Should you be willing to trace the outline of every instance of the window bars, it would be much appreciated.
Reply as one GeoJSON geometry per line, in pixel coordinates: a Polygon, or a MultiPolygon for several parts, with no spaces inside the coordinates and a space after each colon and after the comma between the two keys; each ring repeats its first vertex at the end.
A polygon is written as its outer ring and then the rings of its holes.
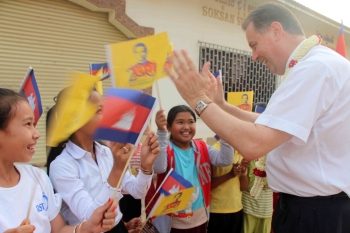
{"type": "Polygon", "coordinates": [[[225,94],[225,97],[227,92],[254,91],[254,103],[263,102],[268,103],[271,96],[279,84],[279,76],[272,74],[264,64],[260,62],[253,62],[251,58],[252,53],[245,51],[239,50],[199,41],[199,67],[201,71],[203,64],[208,61],[211,62],[211,70],[213,73],[219,70],[222,70],[222,77],[225,94]]]}

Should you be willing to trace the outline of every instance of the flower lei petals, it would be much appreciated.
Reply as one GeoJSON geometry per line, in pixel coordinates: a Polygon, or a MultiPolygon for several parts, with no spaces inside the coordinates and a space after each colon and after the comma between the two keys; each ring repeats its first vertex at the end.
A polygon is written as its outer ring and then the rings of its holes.
{"type": "Polygon", "coordinates": [[[289,64],[288,67],[288,68],[292,68],[299,62],[297,60],[292,59],[289,64]]]}
{"type": "Polygon", "coordinates": [[[266,171],[262,171],[257,169],[258,168],[254,168],[253,173],[255,176],[264,177],[266,177],[266,171]]]}
{"type": "Polygon", "coordinates": [[[322,40],[321,36],[317,35],[312,35],[314,36],[309,37],[299,48],[294,55],[292,59],[288,65],[288,67],[285,72],[285,73],[282,77],[282,82],[284,81],[288,74],[291,68],[293,68],[299,61],[301,59],[315,46],[321,44],[322,40]]]}

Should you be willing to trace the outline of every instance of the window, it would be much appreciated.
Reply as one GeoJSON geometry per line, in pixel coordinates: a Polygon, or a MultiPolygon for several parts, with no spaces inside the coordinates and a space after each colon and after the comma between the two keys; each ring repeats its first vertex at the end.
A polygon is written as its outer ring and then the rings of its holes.
{"type": "Polygon", "coordinates": [[[226,98],[226,92],[254,91],[254,103],[263,102],[268,103],[268,102],[278,85],[279,77],[269,72],[268,68],[260,62],[253,62],[251,58],[251,53],[249,52],[207,43],[203,42],[199,42],[200,46],[199,61],[199,68],[202,69],[203,64],[207,61],[211,62],[211,71],[215,72],[221,69],[224,89],[226,98]]]}

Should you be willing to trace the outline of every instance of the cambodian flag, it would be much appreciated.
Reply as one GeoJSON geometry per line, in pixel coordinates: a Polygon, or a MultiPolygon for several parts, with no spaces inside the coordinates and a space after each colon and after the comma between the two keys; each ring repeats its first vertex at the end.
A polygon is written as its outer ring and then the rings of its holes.
{"type": "Polygon", "coordinates": [[[108,63],[90,63],[90,74],[92,75],[96,75],[96,74],[102,67],[103,75],[103,79],[102,77],[101,81],[106,79],[110,77],[110,73],[108,65],[108,63]]]}
{"type": "Polygon", "coordinates": [[[179,191],[182,190],[193,187],[193,186],[190,182],[185,179],[174,170],[171,168],[167,175],[164,179],[163,183],[161,184],[159,189],[159,193],[163,194],[166,196],[179,191]]]}
{"type": "Polygon", "coordinates": [[[217,135],[214,135],[214,137],[218,142],[220,139],[221,138],[217,135]]]}
{"type": "Polygon", "coordinates": [[[265,111],[265,107],[258,105],[256,105],[255,112],[258,113],[263,113],[265,111]]]}
{"type": "Polygon", "coordinates": [[[218,71],[214,73],[214,77],[217,78],[220,76],[221,78],[222,72],[221,74],[221,70],[218,71]]]}
{"type": "Polygon", "coordinates": [[[337,52],[341,55],[346,58],[346,50],[344,34],[344,29],[343,22],[341,22],[341,26],[340,29],[337,43],[336,48],[336,52],[337,52]]]}
{"type": "Polygon", "coordinates": [[[34,125],[35,127],[37,123],[41,116],[43,111],[42,107],[41,98],[37,83],[34,75],[34,71],[31,66],[29,68],[21,86],[19,90],[19,93],[27,99],[34,112],[35,119],[34,120],[34,125]]]}
{"type": "Polygon", "coordinates": [[[106,140],[123,143],[129,143],[137,145],[150,119],[156,103],[157,99],[153,97],[135,90],[115,88],[111,88],[107,90],[102,119],[98,128],[94,136],[94,139],[106,140]]]}

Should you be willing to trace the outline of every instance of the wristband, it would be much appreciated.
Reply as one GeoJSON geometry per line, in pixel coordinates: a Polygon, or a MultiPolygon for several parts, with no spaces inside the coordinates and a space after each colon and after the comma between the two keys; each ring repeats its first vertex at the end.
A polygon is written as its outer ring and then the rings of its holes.
{"type": "Polygon", "coordinates": [[[151,175],[153,171],[153,165],[152,168],[149,170],[147,170],[142,167],[142,166],[141,164],[140,169],[143,173],[147,175],[151,175]]]}

